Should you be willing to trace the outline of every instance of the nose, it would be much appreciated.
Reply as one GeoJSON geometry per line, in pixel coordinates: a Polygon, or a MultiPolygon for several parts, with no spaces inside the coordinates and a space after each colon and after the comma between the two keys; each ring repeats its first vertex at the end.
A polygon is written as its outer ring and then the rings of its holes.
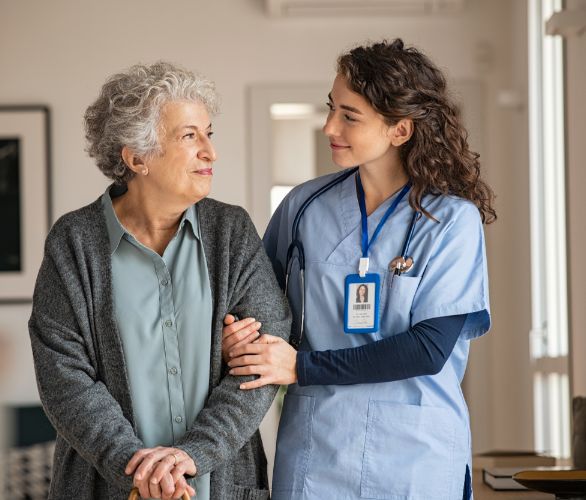
{"type": "Polygon", "coordinates": [[[330,111],[330,112],[327,116],[326,121],[322,129],[322,130],[327,137],[332,137],[337,135],[338,129],[335,118],[334,117],[334,113],[330,111]]]}
{"type": "Polygon", "coordinates": [[[217,156],[214,145],[211,140],[207,135],[203,134],[202,136],[204,141],[203,146],[198,153],[198,157],[202,160],[210,162],[214,162],[217,160],[217,156]]]}

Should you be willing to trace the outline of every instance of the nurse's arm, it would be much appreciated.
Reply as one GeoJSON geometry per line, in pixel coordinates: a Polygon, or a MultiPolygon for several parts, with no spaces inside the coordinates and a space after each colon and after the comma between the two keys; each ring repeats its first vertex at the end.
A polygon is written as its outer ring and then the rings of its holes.
{"type": "Polygon", "coordinates": [[[427,319],[416,324],[406,331],[359,347],[325,351],[300,352],[298,362],[299,385],[341,385],[389,382],[423,376],[433,376],[441,371],[451,354],[465,324],[468,315],[464,314],[427,319]]]}
{"type": "Polygon", "coordinates": [[[387,382],[420,376],[433,375],[440,372],[451,353],[467,318],[466,314],[434,318],[420,322],[405,332],[382,339],[359,347],[322,351],[296,351],[290,346],[286,347],[266,335],[262,336],[258,342],[234,349],[229,354],[233,359],[228,363],[231,375],[259,375],[260,379],[241,385],[241,388],[252,389],[269,383],[276,384],[286,384],[297,382],[301,385],[342,385],[387,382]],[[295,356],[295,374],[291,374],[292,356],[295,356]]]}

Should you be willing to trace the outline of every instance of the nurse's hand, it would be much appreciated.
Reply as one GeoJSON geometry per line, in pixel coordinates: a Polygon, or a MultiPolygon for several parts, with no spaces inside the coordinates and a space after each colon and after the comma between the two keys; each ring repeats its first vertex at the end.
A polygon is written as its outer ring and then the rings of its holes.
{"type": "Polygon", "coordinates": [[[241,384],[239,389],[253,389],[270,384],[281,385],[288,385],[297,381],[296,367],[297,363],[297,351],[288,343],[280,337],[264,334],[256,342],[236,347],[228,352],[232,359],[228,364],[231,375],[259,375],[258,379],[241,384]]]}
{"type": "Polygon", "coordinates": [[[225,326],[222,331],[222,356],[226,364],[231,359],[227,353],[236,348],[250,343],[256,340],[260,335],[259,330],[262,325],[253,318],[247,318],[237,321],[233,315],[227,314],[224,319],[225,326]]]}

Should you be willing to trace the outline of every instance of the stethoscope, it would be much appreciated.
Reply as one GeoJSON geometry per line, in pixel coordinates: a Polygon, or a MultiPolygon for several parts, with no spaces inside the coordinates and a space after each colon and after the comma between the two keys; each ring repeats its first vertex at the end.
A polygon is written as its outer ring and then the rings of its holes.
{"type": "MultiPolygon", "coordinates": [[[[319,197],[354,174],[358,171],[358,167],[353,167],[330,181],[318,189],[313,193],[302,203],[295,216],[292,227],[292,238],[287,251],[286,260],[285,289],[285,295],[288,296],[288,288],[290,275],[292,266],[293,254],[297,250],[299,266],[299,270],[301,289],[301,320],[300,331],[298,339],[294,337],[290,341],[295,347],[299,346],[303,337],[304,329],[305,307],[305,258],[303,245],[299,237],[298,230],[300,221],[304,213],[312,202],[319,197]]],[[[409,272],[415,262],[409,254],[409,247],[413,236],[416,223],[421,217],[421,212],[415,211],[411,220],[409,228],[406,235],[400,256],[393,258],[389,264],[389,270],[393,273],[392,277],[409,272]]]]}

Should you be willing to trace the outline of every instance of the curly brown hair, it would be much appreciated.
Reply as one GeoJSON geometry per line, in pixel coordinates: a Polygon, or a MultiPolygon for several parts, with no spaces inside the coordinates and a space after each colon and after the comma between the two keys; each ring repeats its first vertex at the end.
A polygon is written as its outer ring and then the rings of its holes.
{"type": "Polygon", "coordinates": [[[430,194],[454,195],[471,201],[478,207],[483,223],[488,224],[496,220],[496,213],[493,207],[494,192],[480,177],[479,154],[470,150],[467,141],[468,134],[462,124],[458,107],[452,102],[447,93],[445,76],[423,53],[413,47],[405,48],[402,39],[396,39],[391,42],[385,41],[355,48],[340,56],[337,63],[337,72],[345,77],[350,88],[365,98],[376,111],[381,114],[390,126],[402,119],[412,119],[414,126],[413,135],[399,150],[401,160],[412,185],[409,201],[412,207],[434,220],[433,216],[421,206],[423,195],[430,194]]]}

